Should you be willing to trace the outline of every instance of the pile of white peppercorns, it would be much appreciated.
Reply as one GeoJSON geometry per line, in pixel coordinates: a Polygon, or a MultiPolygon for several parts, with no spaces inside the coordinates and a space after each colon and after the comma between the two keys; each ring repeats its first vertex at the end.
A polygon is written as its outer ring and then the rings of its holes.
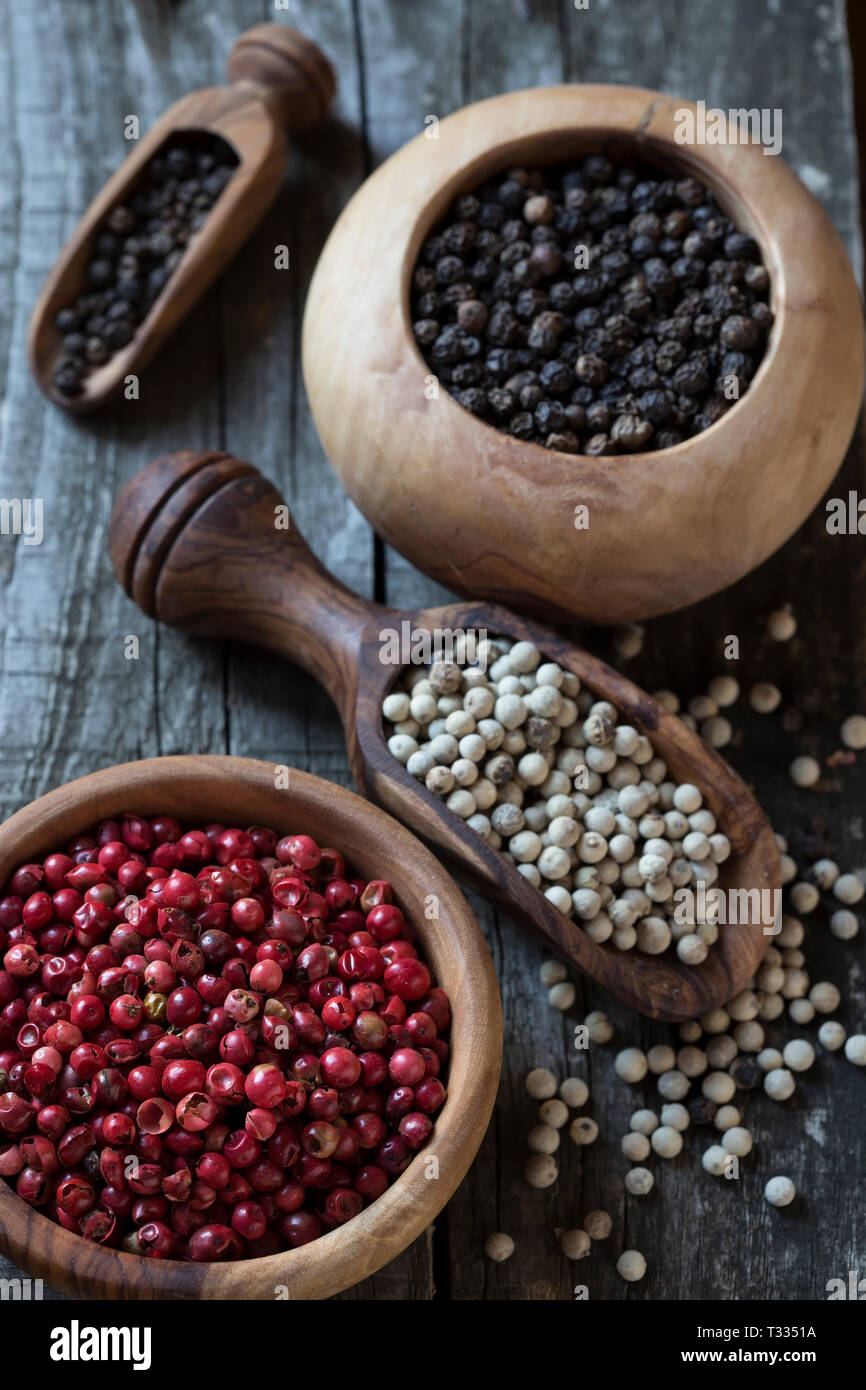
{"type": "Polygon", "coordinates": [[[462,664],[457,645],[454,660],[405,671],[400,685],[384,699],[382,710],[391,754],[536,887],[564,916],[577,918],[592,941],[657,955],[675,943],[678,956],[689,965],[701,964],[718,935],[717,925],[684,920],[688,912],[675,912],[677,889],[713,885],[731,847],[696,786],[675,783],[647,737],[619,719],[617,707],[582,688],[577,676],[546,660],[532,643],[500,637],[479,642],[474,665],[462,664]]]}

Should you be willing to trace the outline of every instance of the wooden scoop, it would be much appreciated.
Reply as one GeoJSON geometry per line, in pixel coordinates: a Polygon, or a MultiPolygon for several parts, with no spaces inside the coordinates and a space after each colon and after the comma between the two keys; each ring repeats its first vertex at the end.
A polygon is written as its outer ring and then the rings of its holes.
{"type": "Polygon", "coordinates": [[[382,661],[385,631],[484,630],[530,641],[597,694],[615,704],[628,722],[648,735],[677,780],[697,783],[733,848],[720,873],[723,888],[779,889],[781,871],[773,834],[762,811],[741,780],[700,738],[619,673],[554,633],[495,605],[467,602],[414,612],[387,608],[357,596],[327,573],[296,530],[278,525],[288,512],[278,492],[253,466],[224,453],[185,451],[160,458],[131,480],[118,499],[111,522],[109,548],[116,574],[128,594],[150,615],[196,634],[258,643],[302,665],[329,691],[343,719],[354,778],[362,789],[448,856],[462,875],[515,918],[535,929],[555,953],[584,971],[632,1007],[653,1017],[681,1021],[721,1005],[746,985],[770,941],[760,922],[723,926],[705,964],[689,968],[672,951],[656,957],[595,943],[392,757],[383,735],[381,703],[402,668],[382,661]]]}
{"type": "Polygon", "coordinates": [[[173,105],[143,138],[89,206],[46,281],[31,318],[28,347],[31,370],[44,393],[55,402],[76,411],[92,410],[121,389],[128,374],[138,374],[239,249],[277,194],[284,175],[287,147],[285,130],[300,129],[323,118],[333,98],[336,83],[330,63],[316,45],[292,28],[266,23],[250,28],[234,44],[228,62],[229,86],[205,88],[190,94],[173,105]],[[84,377],[80,395],[65,396],[51,383],[52,369],[61,349],[61,337],[55,325],[56,314],[85,290],[87,269],[96,235],[110,211],[131,196],[146,164],[173,134],[203,132],[222,137],[240,160],[237,168],[129,344],[84,377]]]}

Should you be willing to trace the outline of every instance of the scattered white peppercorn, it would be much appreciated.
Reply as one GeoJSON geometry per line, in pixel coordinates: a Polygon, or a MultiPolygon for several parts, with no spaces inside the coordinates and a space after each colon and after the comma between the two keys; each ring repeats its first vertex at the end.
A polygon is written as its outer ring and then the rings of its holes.
{"type": "Polygon", "coordinates": [[[794,1199],[796,1195],[796,1189],[794,1183],[788,1178],[784,1176],[775,1176],[768,1181],[764,1190],[765,1199],[773,1206],[782,1207],[789,1205],[794,1199]]]}
{"type": "Polygon", "coordinates": [[[853,873],[840,874],[834,883],[832,891],[835,897],[847,906],[853,905],[861,901],[866,891],[863,884],[857,875],[853,873]]]}
{"type": "Polygon", "coordinates": [[[663,1106],[661,1112],[661,1126],[672,1128],[679,1131],[684,1131],[689,1127],[690,1121],[689,1111],[681,1103],[670,1103],[663,1106]]]}
{"type": "Polygon", "coordinates": [[[632,1047],[623,1050],[617,1054],[614,1063],[615,1070],[618,1076],[630,1084],[635,1084],[643,1080],[646,1075],[648,1067],[646,1056],[640,1049],[632,1047]]]}
{"type": "Polygon", "coordinates": [[[561,961],[551,958],[543,962],[540,968],[540,978],[543,985],[549,988],[567,979],[567,969],[561,961]]]}
{"type": "Polygon", "coordinates": [[[743,1158],[751,1152],[753,1145],[753,1139],[750,1131],[741,1126],[733,1126],[722,1133],[722,1147],[730,1154],[743,1158]]]}
{"type": "Polygon", "coordinates": [[[559,1088],[559,1095],[562,1101],[569,1107],[573,1109],[578,1109],[585,1105],[589,1097],[589,1089],[585,1081],[577,1077],[568,1077],[561,1084],[559,1088]]]}
{"type": "Polygon", "coordinates": [[[853,1034],[845,1041],[844,1050],[846,1058],[856,1066],[866,1066],[866,1034],[853,1034]]]}
{"type": "Polygon", "coordinates": [[[646,1055],[646,1060],[650,1072],[657,1075],[673,1069],[676,1062],[676,1055],[673,1048],[666,1044],[653,1046],[646,1055]]]}
{"type": "Polygon", "coordinates": [[[629,1170],[624,1179],[624,1184],[628,1192],[633,1195],[640,1196],[647,1195],[652,1189],[654,1185],[654,1175],[650,1170],[642,1166],[638,1166],[629,1170]]]}
{"type": "Polygon", "coordinates": [[[799,914],[807,914],[813,911],[817,907],[820,900],[819,890],[816,885],[805,881],[794,884],[790,891],[790,900],[795,912],[799,914]]]}
{"type": "Polygon", "coordinates": [[[630,1121],[630,1130],[649,1137],[659,1124],[659,1118],[654,1111],[645,1108],[635,1111],[632,1115],[630,1121]]]}
{"type": "Polygon", "coordinates": [[[681,1151],[683,1144],[682,1133],[671,1125],[661,1125],[653,1133],[650,1140],[653,1150],[661,1157],[667,1159],[676,1157],[681,1151]]]}
{"type": "Polygon", "coordinates": [[[528,1134],[527,1143],[531,1152],[543,1154],[554,1154],[560,1146],[560,1135],[557,1129],[548,1124],[543,1123],[535,1126],[528,1134]]]}
{"type": "Polygon", "coordinates": [[[790,1019],[799,1025],[803,1025],[807,1024],[813,1020],[815,1013],[814,1005],[807,998],[795,998],[789,1005],[788,1011],[790,1019]]]}
{"type": "Polygon", "coordinates": [[[548,1001],[551,1006],[560,1011],[565,1011],[572,1007],[575,1001],[576,991],[574,984],[566,981],[557,983],[548,991],[548,1001]]]}
{"type": "Polygon", "coordinates": [[[597,1210],[585,1215],[583,1227],[593,1240],[599,1241],[605,1239],[610,1235],[613,1224],[612,1218],[606,1211],[597,1210]]]}
{"type": "Polygon", "coordinates": [[[830,918],[830,931],[839,940],[851,940],[859,933],[859,920],[855,914],[845,908],[834,911],[830,918]]]}
{"type": "Polygon", "coordinates": [[[645,1276],[647,1267],[644,1256],[636,1250],[626,1250],[618,1259],[616,1268],[621,1277],[627,1282],[637,1282],[645,1276]]]}
{"type": "Polygon", "coordinates": [[[586,1230],[579,1228],[569,1230],[565,1230],[558,1232],[559,1241],[562,1251],[568,1259],[575,1261],[581,1260],[589,1255],[591,1246],[590,1237],[586,1230]]]}
{"type": "Polygon", "coordinates": [[[562,1100],[554,1098],[543,1102],[539,1109],[538,1117],[541,1124],[552,1127],[557,1130],[561,1129],[568,1121],[568,1107],[562,1100]]]}
{"type": "Polygon", "coordinates": [[[767,620],[767,633],[772,640],[781,642],[791,640],[797,631],[797,623],[789,603],[782,608],[769,613],[767,620]]]}
{"type": "Polygon", "coordinates": [[[844,1046],[846,1038],[846,1030],[838,1021],[828,1020],[821,1025],[818,1031],[818,1040],[827,1051],[837,1051],[844,1046]]]}
{"type": "Polygon", "coordinates": [[[587,1116],[579,1116],[572,1121],[569,1130],[569,1135],[573,1142],[580,1147],[593,1143],[598,1138],[599,1128],[595,1120],[587,1116]]]}
{"type": "Polygon", "coordinates": [[[683,1099],[689,1093],[691,1082],[680,1070],[674,1069],[659,1076],[657,1083],[659,1094],[667,1101],[675,1102],[683,1099]]]}
{"type": "Polygon", "coordinates": [[[711,679],[708,686],[708,693],[719,707],[727,707],[733,705],[739,697],[740,689],[738,681],[732,676],[728,674],[722,674],[711,679]]]}
{"type": "Polygon", "coordinates": [[[725,1148],[720,1145],[711,1145],[704,1153],[701,1160],[703,1168],[710,1174],[714,1176],[723,1176],[730,1156],[725,1148]]]}
{"type": "Polygon", "coordinates": [[[815,758],[807,755],[800,755],[793,760],[789,768],[789,774],[793,783],[802,788],[809,788],[813,786],[819,781],[821,774],[820,764],[815,758]]]}
{"type": "Polygon", "coordinates": [[[489,1235],[485,1243],[485,1252],[488,1257],[496,1262],[502,1262],[510,1258],[514,1252],[515,1246],[512,1237],[505,1233],[498,1232],[489,1235]]]}
{"type": "Polygon", "coordinates": [[[621,1144],[621,1149],[624,1156],[631,1162],[637,1163],[641,1162],[649,1156],[650,1150],[650,1140],[646,1135],[636,1132],[630,1132],[623,1137],[621,1144]]]}
{"type": "Polygon", "coordinates": [[[843,721],[840,730],[841,738],[846,747],[858,751],[866,748],[866,718],[862,715],[851,715],[843,721]]]}
{"type": "Polygon", "coordinates": [[[782,699],[781,692],[775,685],[769,682],[759,682],[750,689],[749,701],[751,707],[756,713],[765,714],[774,712],[780,704],[782,699]]]}
{"type": "Polygon", "coordinates": [[[787,1100],[794,1092],[796,1088],[794,1077],[789,1069],[782,1067],[768,1071],[765,1076],[764,1083],[764,1089],[768,1096],[777,1101],[787,1100]]]}
{"type": "Polygon", "coordinates": [[[716,1071],[707,1075],[702,1082],[702,1091],[704,1096],[719,1105],[729,1102],[735,1094],[736,1086],[732,1077],[724,1072],[716,1071]]]}
{"type": "Polygon", "coordinates": [[[783,1067],[783,1057],[781,1052],[774,1048],[765,1048],[758,1055],[756,1059],[758,1064],[762,1071],[766,1073],[783,1067]]]}
{"type": "Polygon", "coordinates": [[[808,997],[810,1002],[818,1013],[825,1014],[833,1013],[841,1004],[841,995],[839,989],[829,981],[820,981],[811,987],[808,997]]]}
{"type": "Polygon", "coordinates": [[[736,1106],[728,1104],[718,1108],[713,1121],[714,1127],[722,1133],[739,1126],[741,1118],[740,1112],[736,1106]]]}
{"type": "Polygon", "coordinates": [[[524,1171],[527,1183],[532,1187],[539,1189],[544,1189],[555,1183],[558,1177],[558,1164],[553,1155],[541,1153],[533,1153],[527,1162],[524,1171]]]}
{"type": "Polygon", "coordinates": [[[525,1087],[529,1095],[535,1100],[545,1100],[555,1096],[557,1089],[556,1077],[549,1069],[541,1068],[535,1068],[528,1073],[525,1080],[525,1087]]]}

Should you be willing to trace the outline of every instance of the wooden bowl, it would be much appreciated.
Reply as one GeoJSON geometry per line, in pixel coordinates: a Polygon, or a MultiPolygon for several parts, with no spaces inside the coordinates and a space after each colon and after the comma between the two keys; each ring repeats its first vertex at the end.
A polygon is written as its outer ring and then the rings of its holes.
{"type": "Polygon", "coordinates": [[[811,512],[842,460],[856,421],[863,382],[863,327],[859,294],[841,241],[823,210],[780,157],[763,154],[760,145],[686,146],[675,142],[675,114],[692,104],[651,91],[615,86],[564,86],[511,93],[469,106],[440,122],[436,141],[419,135],[380,167],[356,194],[333,229],[310,287],[304,324],[303,367],[313,414],[326,451],[352,497],[381,535],[420,568],[450,589],[540,613],[602,623],[649,617],[684,606],[731,584],[769,556],[811,512]],[[458,193],[474,189],[504,167],[560,162],[592,151],[625,152],[692,173],[711,188],[736,224],[756,237],[772,280],[773,329],[763,362],[743,398],[710,429],[676,447],[640,455],[603,458],[562,454],[519,441],[476,419],[441,389],[435,400],[424,397],[431,371],[414,343],[409,316],[409,284],[421,243],[458,193]],[[589,506],[589,529],[574,529],[576,505],[589,506]]]}
{"type": "Polygon", "coordinates": [[[68,783],[22,809],[0,827],[0,883],[20,864],[46,853],[104,818],[132,810],[148,815],[161,811],[197,825],[217,817],[241,824],[269,824],[282,833],[302,830],[343,851],[357,872],[375,878],[387,865],[398,897],[417,929],[425,955],[452,1002],[453,1017],[447,1100],[429,1142],[391,1187],[353,1221],[300,1248],[267,1257],[222,1264],[157,1261],[104,1248],[70,1233],[22,1201],[5,1181],[0,1181],[0,1247],[12,1260],[57,1289],[79,1297],[133,1299],[274,1299],[276,1286],[286,1286],[291,1300],[327,1298],[366,1277],[395,1257],[431,1224],[463,1179],[479,1147],[493,1109],[501,1061],[501,1008],[494,968],[481,931],[463,896],[432,854],[391,817],[345,789],[305,773],[291,769],[288,790],[275,790],[272,764],[224,756],[181,756],[152,759],[113,767],[68,783]],[[423,906],[431,893],[439,899],[439,920],[427,922],[423,906]],[[428,1160],[436,1156],[439,1176],[428,1177],[428,1160]]]}

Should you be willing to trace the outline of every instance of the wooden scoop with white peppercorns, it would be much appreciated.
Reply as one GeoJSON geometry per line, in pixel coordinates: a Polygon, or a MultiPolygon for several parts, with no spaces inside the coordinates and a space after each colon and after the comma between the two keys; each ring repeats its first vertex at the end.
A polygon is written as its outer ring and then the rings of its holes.
{"type": "MultiPolygon", "coordinates": [[[[40,387],[52,400],[79,412],[93,409],[124,388],[128,377],[137,375],[233,256],[274,199],[283,180],[287,149],[286,130],[298,130],[323,118],[332,100],[336,84],[331,65],[315,44],[290,27],[265,23],[244,32],[232,47],[227,69],[231,85],[198,90],[175,103],[140,141],[90,205],[50,273],[32,315],[29,333],[29,365],[40,387]],[[93,287],[88,272],[109,214],[124,207],[140,187],[151,160],[175,137],[194,142],[203,136],[218,137],[237,164],[199,228],[190,237],[179,260],[128,341],[82,376],[80,383],[65,391],[58,388],[56,368],[65,350],[56,316],[93,287]]],[[[136,281],[133,269],[126,282],[136,281]]]]}
{"type": "Polygon", "coordinates": [[[724,925],[704,964],[689,967],[673,953],[653,956],[597,944],[399,763],[388,749],[382,727],[382,702],[403,668],[382,658],[385,632],[487,631],[529,642],[621,712],[627,721],[649,737],[677,781],[697,784],[731,846],[731,857],[720,867],[721,888],[776,890],[780,885],[780,865],[774,838],[763,812],[737,775],[692,731],[619,673],[553,632],[495,605],[466,602],[420,611],[393,610],[357,596],[326,572],[294,527],[280,525],[288,512],[278,492],[253,466],[224,453],[184,451],[158,459],[130,481],[116,502],[108,544],[116,574],[126,591],[148,615],[196,634],[258,643],[304,666],[329,691],[343,719],[354,778],[367,795],[404,821],[451,859],[459,873],[513,916],[539,932],[552,949],[643,1014],[672,1021],[694,1017],[727,1001],[751,979],[770,939],[759,922],[724,925]]]}

